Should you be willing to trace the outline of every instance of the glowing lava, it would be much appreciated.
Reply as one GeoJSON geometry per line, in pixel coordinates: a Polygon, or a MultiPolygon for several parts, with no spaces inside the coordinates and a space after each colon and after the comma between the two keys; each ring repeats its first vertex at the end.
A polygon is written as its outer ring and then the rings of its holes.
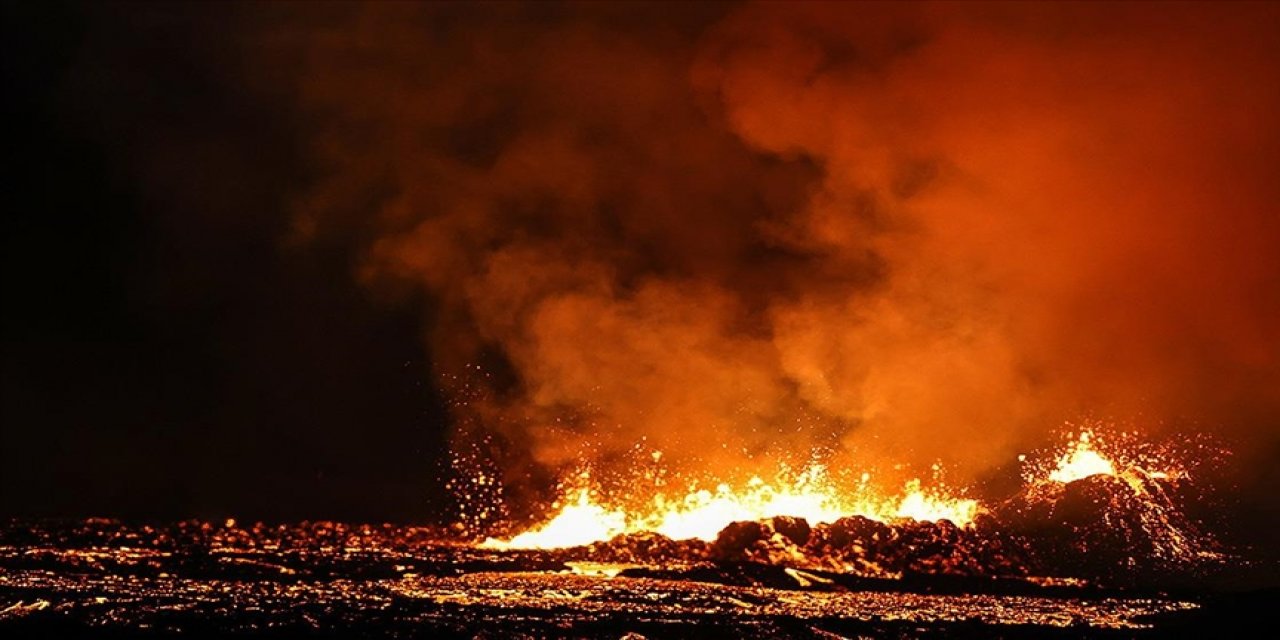
{"type": "MultiPolygon", "coordinates": [[[[1083,541],[1071,551],[1100,562],[1097,558],[1110,557],[1106,562],[1175,566],[1222,558],[1215,541],[1184,510],[1178,491],[1189,489],[1187,466],[1198,463],[1186,447],[1145,443],[1129,432],[1108,432],[1105,439],[1095,439],[1092,429],[1084,429],[1056,459],[1055,467],[1032,460],[1024,471],[1025,488],[1020,507],[1030,513],[1050,509],[1058,522],[1066,513],[1072,519],[1072,536],[1083,541]],[[1068,483],[1081,483],[1073,497],[1068,488],[1068,483]]],[[[1201,444],[1196,451],[1204,457],[1199,462],[1212,459],[1213,449],[1201,444]]]]}
{"type": "Polygon", "coordinates": [[[584,487],[578,490],[573,500],[562,507],[561,511],[550,521],[538,529],[527,531],[499,545],[491,541],[487,546],[500,546],[508,548],[555,548],[579,546],[602,540],[607,540],[625,531],[626,517],[622,512],[608,510],[592,502],[589,490],[584,487]]]}
{"type": "Polygon", "coordinates": [[[714,540],[719,532],[732,522],[763,520],[779,516],[800,517],[813,524],[830,523],[847,516],[858,515],[881,521],[900,519],[931,520],[947,519],[961,526],[968,525],[980,511],[977,501],[949,496],[939,491],[924,489],[919,480],[908,481],[899,497],[876,496],[869,488],[866,475],[855,487],[843,490],[828,477],[825,466],[814,464],[795,477],[780,477],[771,484],[755,476],[741,489],[722,483],[713,490],[692,488],[687,494],[673,500],[659,494],[640,509],[608,508],[593,499],[598,493],[590,488],[590,474],[577,474],[577,485],[564,493],[574,498],[563,502],[556,515],[544,524],[507,540],[489,539],[484,545],[491,548],[562,548],[608,540],[618,535],[652,531],[674,539],[714,540]]]}
{"type": "Polygon", "coordinates": [[[1060,458],[1057,467],[1049,473],[1048,479],[1055,482],[1067,483],[1087,477],[1100,474],[1113,476],[1117,474],[1114,464],[1095,450],[1090,443],[1092,435],[1090,431],[1083,431],[1067,453],[1060,458]]]}
{"type": "MultiPolygon", "coordinates": [[[[785,467],[769,480],[757,476],[736,484],[678,475],[678,482],[660,466],[661,453],[652,452],[654,466],[636,476],[608,474],[598,479],[585,470],[566,478],[547,521],[508,539],[487,539],[482,546],[494,549],[557,549],[586,546],[628,535],[655,533],[674,540],[703,540],[723,554],[752,531],[764,531],[764,546],[743,556],[776,559],[772,552],[784,553],[787,562],[807,562],[880,576],[889,575],[880,560],[868,560],[866,547],[846,555],[822,535],[811,548],[781,532],[776,517],[801,518],[816,529],[870,532],[866,521],[836,522],[854,515],[887,524],[879,530],[929,532],[940,541],[946,527],[917,526],[907,521],[949,521],[965,529],[945,544],[981,538],[984,528],[971,526],[980,513],[989,513],[994,524],[1025,531],[1078,565],[1105,572],[1117,567],[1181,567],[1222,558],[1215,543],[1180,507],[1178,491],[1188,488],[1187,462],[1174,446],[1143,443],[1136,433],[1107,431],[1095,439],[1095,431],[1087,427],[1067,436],[1064,445],[1018,458],[1025,463],[1021,491],[988,509],[971,499],[961,498],[941,484],[941,465],[935,465],[932,484],[910,479],[898,489],[872,482],[870,474],[851,475],[815,462],[803,468],[785,467]],[[760,527],[734,527],[724,539],[718,537],[734,522],[760,523],[760,527]],[[1067,533],[1064,538],[1044,533],[1051,530],[1067,533]]],[[[923,564],[929,571],[970,570],[989,560],[954,554],[940,564],[923,564]]],[[[911,554],[912,537],[894,540],[907,546],[899,553],[911,554]]],[[[638,468],[615,466],[614,474],[638,468]]],[[[1023,567],[1013,555],[1012,563],[1000,567],[1023,567]]]]}
{"type": "Polygon", "coordinates": [[[1056,466],[1043,475],[1033,473],[1026,478],[1032,485],[1055,484],[1065,484],[1097,475],[1105,475],[1123,480],[1138,494],[1146,493],[1150,488],[1149,481],[1176,479],[1184,475],[1167,456],[1144,455],[1134,459],[1140,448],[1134,445],[1119,450],[1117,456],[1103,454],[1095,445],[1093,432],[1086,429],[1072,442],[1067,450],[1058,458],[1056,466]],[[1161,465],[1164,470],[1152,470],[1151,465],[1161,465]]]}

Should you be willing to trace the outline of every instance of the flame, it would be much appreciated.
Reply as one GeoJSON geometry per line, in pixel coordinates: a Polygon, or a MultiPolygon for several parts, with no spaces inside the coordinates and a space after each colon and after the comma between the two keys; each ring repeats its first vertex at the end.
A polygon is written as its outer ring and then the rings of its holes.
{"type": "Polygon", "coordinates": [[[1131,492],[1112,492],[1103,523],[1109,527],[1126,521],[1134,528],[1126,535],[1142,535],[1151,546],[1150,557],[1164,562],[1182,563],[1222,557],[1213,539],[1186,515],[1175,496],[1168,490],[1189,477],[1188,468],[1223,454],[1202,442],[1194,448],[1201,458],[1197,459],[1185,446],[1157,445],[1141,441],[1137,434],[1123,431],[1106,433],[1106,438],[1095,441],[1095,431],[1086,428],[1071,442],[1052,468],[1031,461],[1024,473],[1029,495],[1039,500],[1057,500],[1066,484],[1099,475],[1109,476],[1125,483],[1131,492]],[[1118,516],[1113,522],[1111,512],[1118,516]]]}
{"type": "Polygon", "coordinates": [[[976,500],[948,498],[921,490],[919,480],[912,480],[907,485],[907,492],[898,505],[894,515],[900,518],[906,518],[922,521],[948,520],[963,527],[969,525],[980,511],[980,506],[976,500]]]}
{"type": "Polygon", "coordinates": [[[1059,460],[1056,468],[1049,473],[1048,479],[1055,482],[1066,483],[1099,474],[1113,476],[1117,474],[1114,463],[1100,454],[1091,444],[1092,433],[1086,430],[1081,432],[1079,437],[1059,460]]]}
{"type": "MultiPolygon", "coordinates": [[[[1065,484],[1096,475],[1105,475],[1121,479],[1131,486],[1136,493],[1146,493],[1148,479],[1165,480],[1181,478],[1184,474],[1166,456],[1153,456],[1148,454],[1143,461],[1132,459],[1136,451],[1125,452],[1124,447],[1119,448],[1120,457],[1104,455],[1094,444],[1094,432],[1085,428],[1058,459],[1056,466],[1039,480],[1029,478],[1033,484],[1050,483],[1065,484]],[[1166,467],[1160,471],[1150,468],[1154,463],[1166,467]]],[[[1137,448],[1130,442],[1130,448],[1137,448]]]]}
{"type": "Polygon", "coordinates": [[[870,488],[866,473],[855,487],[843,491],[830,478],[825,465],[813,464],[794,477],[781,476],[772,483],[755,476],[742,487],[736,488],[726,483],[718,483],[713,490],[694,488],[674,501],[659,493],[641,510],[627,510],[603,506],[595,498],[600,492],[591,490],[589,473],[577,474],[577,485],[566,493],[573,498],[563,502],[557,513],[545,524],[505,540],[489,538],[483,546],[500,549],[521,548],[549,549],[576,546],[608,540],[618,535],[652,531],[674,539],[714,540],[719,532],[732,522],[763,520],[779,516],[801,517],[813,524],[829,523],[848,516],[858,515],[881,521],[908,519],[933,521],[947,519],[960,526],[967,526],[981,510],[977,501],[949,496],[938,490],[925,489],[918,479],[907,482],[900,496],[891,498],[876,495],[870,488]]]}
{"type": "Polygon", "coordinates": [[[579,546],[602,540],[607,540],[625,531],[626,516],[621,512],[608,510],[592,502],[590,490],[579,488],[573,501],[565,505],[555,517],[540,528],[524,532],[501,544],[491,540],[485,544],[491,547],[520,548],[537,548],[541,549],[579,546]]]}
{"type": "MultiPolygon", "coordinates": [[[[927,487],[919,478],[908,481],[894,494],[871,482],[871,475],[833,477],[826,464],[812,463],[797,473],[785,468],[770,481],[754,476],[744,483],[670,483],[659,465],[663,455],[653,451],[652,491],[635,491],[644,484],[622,483],[623,491],[605,491],[586,469],[568,478],[562,486],[562,499],[553,505],[553,515],[544,523],[507,539],[488,538],[481,546],[493,549],[555,549],[589,545],[622,535],[654,532],[672,539],[713,541],[732,522],[768,520],[780,516],[800,517],[814,525],[829,524],[847,516],[860,516],[882,522],[947,520],[965,528],[986,510],[975,500],[957,497],[940,482],[941,466],[935,464],[935,483],[927,487]]],[[[1171,563],[1218,557],[1211,541],[1182,513],[1168,489],[1187,476],[1176,448],[1143,444],[1137,433],[1108,431],[1097,439],[1092,429],[1082,429],[1057,451],[1042,451],[1030,460],[1023,454],[1024,496],[1037,505],[1062,498],[1067,484],[1100,475],[1121,479],[1133,492],[1112,492],[1111,510],[1152,543],[1152,557],[1171,563]]]]}

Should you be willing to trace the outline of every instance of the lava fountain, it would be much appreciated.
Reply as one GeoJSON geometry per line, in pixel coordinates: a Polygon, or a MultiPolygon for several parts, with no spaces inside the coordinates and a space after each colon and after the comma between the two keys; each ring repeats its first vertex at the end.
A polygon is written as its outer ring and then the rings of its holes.
{"type": "Polygon", "coordinates": [[[556,514],[542,524],[505,540],[490,538],[483,543],[490,548],[564,548],[608,540],[622,534],[654,532],[675,540],[713,540],[728,524],[740,521],[758,521],[780,516],[800,518],[817,525],[856,515],[883,522],[907,519],[922,521],[947,520],[965,527],[982,509],[976,500],[953,495],[945,485],[927,486],[919,479],[909,480],[897,494],[882,494],[872,486],[869,474],[862,474],[852,486],[845,486],[833,479],[827,466],[815,462],[797,473],[781,472],[769,482],[756,475],[739,487],[721,481],[704,489],[696,484],[681,496],[658,493],[637,508],[610,505],[588,472],[576,473],[561,493],[563,497],[553,506],[556,514]]]}
{"type": "MultiPolygon", "coordinates": [[[[1148,446],[1127,433],[1097,435],[1092,427],[1069,434],[1064,445],[1055,450],[1018,458],[1024,463],[1022,486],[1014,497],[987,505],[969,497],[969,490],[943,484],[939,464],[931,484],[913,478],[891,492],[873,482],[870,474],[840,474],[824,463],[812,463],[796,471],[782,470],[769,479],[756,476],[741,484],[705,481],[684,485],[677,492],[659,482],[647,496],[638,483],[626,483],[628,496],[620,498],[585,467],[561,483],[559,500],[553,504],[545,521],[508,538],[487,538],[481,546],[492,549],[557,549],[585,546],[639,534],[656,534],[674,541],[721,542],[733,523],[765,523],[781,519],[800,520],[816,528],[919,531],[946,536],[946,526],[959,527],[970,538],[992,535],[993,528],[1025,534],[1027,540],[1054,538],[1046,547],[1079,543],[1096,550],[1098,544],[1121,545],[1105,538],[1117,532],[1131,542],[1144,541],[1151,557],[1126,562],[1183,563],[1216,556],[1211,539],[1183,514],[1176,495],[1187,478],[1185,467],[1167,448],[1148,446]]],[[[817,557],[810,564],[825,562],[817,557]]]]}

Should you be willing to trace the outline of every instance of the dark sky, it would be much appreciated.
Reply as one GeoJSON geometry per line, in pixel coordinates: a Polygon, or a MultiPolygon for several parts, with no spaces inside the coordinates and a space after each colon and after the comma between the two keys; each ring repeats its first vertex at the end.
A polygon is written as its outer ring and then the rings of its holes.
{"type": "Polygon", "coordinates": [[[419,304],[377,302],[355,282],[352,250],[338,242],[292,251],[285,243],[284,199],[307,178],[289,122],[239,89],[225,64],[229,9],[199,6],[167,11],[154,6],[5,2],[4,11],[5,174],[2,441],[0,448],[0,514],[97,515],[167,518],[187,516],[427,520],[441,509],[439,485],[443,412],[429,381],[419,304]]]}

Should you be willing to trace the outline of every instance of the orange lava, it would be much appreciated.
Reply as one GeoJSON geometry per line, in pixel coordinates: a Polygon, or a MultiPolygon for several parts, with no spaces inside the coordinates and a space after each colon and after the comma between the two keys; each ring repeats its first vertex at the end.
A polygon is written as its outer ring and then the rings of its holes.
{"type": "MultiPolygon", "coordinates": [[[[689,486],[685,492],[673,495],[655,487],[653,497],[633,496],[623,501],[607,496],[586,470],[578,473],[561,486],[562,499],[552,506],[553,515],[543,523],[507,539],[488,538],[482,546],[499,549],[556,549],[607,541],[619,535],[653,532],[675,539],[714,540],[722,529],[736,521],[758,521],[780,516],[799,517],[813,524],[831,523],[843,517],[860,516],[883,522],[907,519],[921,521],[947,520],[961,527],[969,526],[985,508],[977,501],[938,483],[928,487],[919,479],[910,480],[894,493],[872,484],[868,473],[853,482],[836,482],[826,465],[813,463],[798,473],[781,473],[767,481],[757,476],[740,485],[718,482],[689,486]]],[[[1090,476],[1105,475],[1121,479],[1140,497],[1152,490],[1151,480],[1175,480],[1183,475],[1171,461],[1166,464],[1165,457],[1136,456],[1140,445],[1130,441],[1128,447],[1107,438],[1108,447],[1100,449],[1092,429],[1083,429],[1057,457],[1038,456],[1025,467],[1025,487],[1037,496],[1090,476]]],[[[654,452],[655,464],[662,457],[654,452]]]]}
{"type": "Polygon", "coordinates": [[[1146,493],[1148,487],[1147,480],[1162,480],[1175,479],[1183,475],[1171,460],[1162,459],[1154,461],[1164,468],[1152,468],[1152,459],[1143,464],[1133,460],[1126,460],[1099,450],[1094,442],[1095,436],[1091,430],[1085,428],[1058,459],[1057,464],[1040,479],[1033,477],[1028,480],[1034,484],[1053,483],[1064,484],[1096,475],[1105,475],[1123,480],[1138,494],[1146,493]]]}
{"type": "Polygon", "coordinates": [[[621,534],[655,532],[671,538],[713,540],[724,527],[733,522],[762,520],[778,516],[800,517],[812,523],[829,523],[844,517],[858,515],[881,521],[902,519],[931,520],[947,519],[960,526],[968,525],[980,511],[978,501],[951,496],[939,489],[926,489],[918,479],[907,482],[898,495],[878,495],[869,487],[867,475],[854,487],[841,487],[831,480],[825,465],[813,464],[796,476],[782,476],[769,483],[756,476],[739,488],[721,482],[712,489],[694,489],[675,499],[660,494],[638,510],[603,506],[588,474],[579,474],[552,518],[543,524],[506,540],[489,539],[483,545],[492,548],[563,548],[607,540],[621,534]]]}
{"type": "Polygon", "coordinates": [[[1113,462],[1103,456],[1093,448],[1090,442],[1092,435],[1091,431],[1083,431],[1067,453],[1060,458],[1057,467],[1049,473],[1048,479],[1055,482],[1066,483],[1094,475],[1100,474],[1113,476],[1117,473],[1113,462]]]}

